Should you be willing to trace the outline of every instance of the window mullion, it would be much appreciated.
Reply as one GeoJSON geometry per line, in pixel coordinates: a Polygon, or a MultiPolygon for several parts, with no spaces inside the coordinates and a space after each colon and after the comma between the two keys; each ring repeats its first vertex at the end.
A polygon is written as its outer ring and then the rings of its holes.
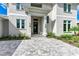
{"type": "Polygon", "coordinates": [[[20,4],[20,10],[22,10],[22,4],[20,4]]]}
{"type": "Polygon", "coordinates": [[[68,11],[68,3],[67,5],[67,13],[68,11]]]}
{"type": "Polygon", "coordinates": [[[21,4],[19,6],[21,11],[21,4]]]}
{"type": "Polygon", "coordinates": [[[68,21],[66,21],[66,32],[68,32],[68,21]]]}
{"type": "Polygon", "coordinates": [[[21,24],[22,26],[21,22],[21,18],[20,21],[20,30],[21,28],[21,24]]]}

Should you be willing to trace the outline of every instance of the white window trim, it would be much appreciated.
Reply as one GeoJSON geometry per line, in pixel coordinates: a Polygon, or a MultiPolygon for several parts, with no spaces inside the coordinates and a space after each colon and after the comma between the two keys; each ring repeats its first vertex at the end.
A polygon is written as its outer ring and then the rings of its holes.
{"type": "MultiPolygon", "coordinates": [[[[66,31],[63,32],[69,32],[68,29],[68,25],[69,23],[67,22],[72,20],[66,20],[66,23],[63,23],[66,24],[66,31]]],[[[70,24],[70,29],[71,27],[71,22],[70,24]]],[[[65,25],[63,25],[63,26],[64,26],[65,25]]]]}
{"type": "Polygon", "coordinates": [[[20,4],[19,6],[20,8],[16,10],[22,10],[23,6],[22,7],[21,3],[18,4],[20,4]]]}
{"type": "MultiPolygon", "coordinates": [[[[20,21],[20,28],[17,29],[25,29],[26,26],[25,25],[26,22],[24,21],[24,28],[22,28],[22,20],[24,20],[26,19],[19,19],[20,21]]],[[[16,25],[16,27],[17,27],[17,26],[16,25]]]]}
{"type": "MultiPolygon", "coordinates": [[[[68,7],[69,4],[65,3],[67,4],[66,8],[67,6],[66,11],[67,12],[69,13],[68,10],[69,5],[68,7]]],[[[71,5],[71,4],[70,3],[70,5],[71,5]]]]}

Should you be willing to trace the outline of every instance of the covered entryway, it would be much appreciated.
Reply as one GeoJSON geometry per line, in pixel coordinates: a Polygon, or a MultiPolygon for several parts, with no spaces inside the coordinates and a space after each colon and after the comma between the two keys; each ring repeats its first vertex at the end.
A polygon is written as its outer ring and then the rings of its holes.
{"type": "Polygon", "coordinates": [[[42,26],[42,17],[32,16],[31,19],[31,34],[37,34],[42,35],[42,29],[43,31],[42,26]]]}
{"type": "Polygon", "coordinates": [[[38,19],[33,19],[33,34],[38,34],[38,19]]]}

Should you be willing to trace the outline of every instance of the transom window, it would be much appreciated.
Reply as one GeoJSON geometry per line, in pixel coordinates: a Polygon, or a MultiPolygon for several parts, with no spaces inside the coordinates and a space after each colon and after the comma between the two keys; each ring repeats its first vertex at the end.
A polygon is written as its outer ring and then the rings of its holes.
{"type": "Polygon", "coordinates": [[[69,20],[64,20],[63,31],[65,32],[69,32],[69,31],[71,27],[71,21],[69,20]]]}
{"type": "Polygon", "coordinates": [[[26,28],[25,27],[25,20],[23,19],[16,19],[16,24],[17,28],[22,29],[26,28]]]}
{"type": "Polygon", "coordinates": [[[31,3],[31,6],[36,7],[42,8],[42,4],[38,3],[31,3]]]}
{"type": "Polygon", "coordinates": [[[71,12],[71,4],[64,3],[64,12],[71,12]]]}

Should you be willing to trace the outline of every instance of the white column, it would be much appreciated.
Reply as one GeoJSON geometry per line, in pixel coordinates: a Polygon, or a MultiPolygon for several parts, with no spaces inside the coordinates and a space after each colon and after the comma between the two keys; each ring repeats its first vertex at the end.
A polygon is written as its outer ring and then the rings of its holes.
{"type": "Polygon", "coordinates": [[[47,34],[46,28],[47,30],[46,26],[47,28],[46,17],[45,15],[43,18],[42,25],[43,23],[43,31],[42,35],[46,36],[47,34]]]}
{"type": "Polygon", "coordinates": [[[27,20],[26,24],[27,22],[27,36],[28,34],[30,38],[31,36],[31,16],[32,15],[28,14],[27,20]]]}

